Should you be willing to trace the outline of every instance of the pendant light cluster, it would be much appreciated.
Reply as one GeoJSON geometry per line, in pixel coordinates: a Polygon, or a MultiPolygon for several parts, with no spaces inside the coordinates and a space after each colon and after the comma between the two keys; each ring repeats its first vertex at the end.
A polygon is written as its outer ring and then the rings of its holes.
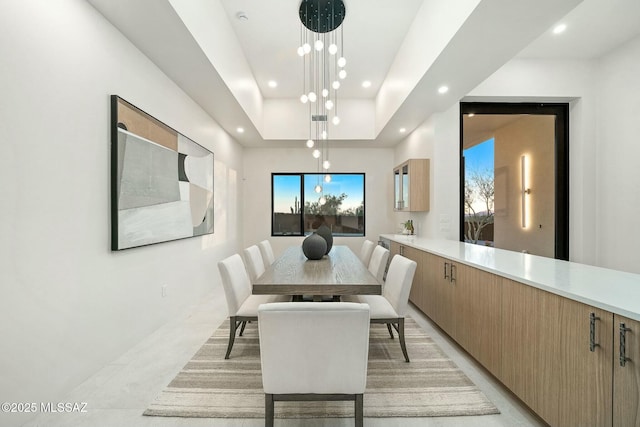
{"type": "MultiPolygon", "coordinates": [[[[328,141],[329,137],[329,118],[334,126],[340,123],[338,112],[338,92],[342,80],[346,78],[346,60],[344,56],[342,24],[346,12],[343,0],[302,0],[299,11],[301,23],[300,44],[297,51],[303,60],[303,86],[300,102],[309,106],[309,138],[306,143],[308,148],[313,149],[312,155],[317,161],[318,175],[324,174],[323,180],[327,183],[331,181],[328,141]]],[[[314,190],[321,195],[319,202],[322,206],[326,201],[319,177],[314,190]]]]}

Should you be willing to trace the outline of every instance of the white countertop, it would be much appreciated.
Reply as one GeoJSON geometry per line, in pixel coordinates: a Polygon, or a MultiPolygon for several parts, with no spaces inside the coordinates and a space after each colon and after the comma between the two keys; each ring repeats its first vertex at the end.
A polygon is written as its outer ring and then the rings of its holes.
{"type": "Polygon", "coordinates": [[[384,234],[379,237],[444,257],[519,282],[636,320],[640,321],[640,275],[533,255],[448,240],[437,240],[405,235],[384,234]]]}

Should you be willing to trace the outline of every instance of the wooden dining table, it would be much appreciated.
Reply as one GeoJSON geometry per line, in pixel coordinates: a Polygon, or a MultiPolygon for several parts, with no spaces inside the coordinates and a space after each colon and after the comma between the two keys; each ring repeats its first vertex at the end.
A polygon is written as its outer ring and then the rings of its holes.
{"type": "Polygon", "coordinates": [[[337,245],[332,247],[331,251],[320,260],[308,260],[303,253],[301,246],[293,246],[286,249],[282,256],[275,260],[273,264],[267,268],[263,274],[254,281],[252,294],[301,295],[311,295],[316,299],[324,295],[340,296],[347,295],[380,295],[382,290],[381,285],[376,278],[353,252],[346,246],[337,245]]]}

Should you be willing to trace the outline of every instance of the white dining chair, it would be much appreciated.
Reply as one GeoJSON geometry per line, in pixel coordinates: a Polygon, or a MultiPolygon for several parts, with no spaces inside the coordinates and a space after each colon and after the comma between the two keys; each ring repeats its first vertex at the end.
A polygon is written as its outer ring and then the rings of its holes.
{"type": "Polygon", "coordinates": [[[244,257],[251,282],[253,282],[264,273],[265,269],[265,264],[261,255],[260,250],[257,245],[253,245],[243,250],[244,257]]]}
{"type": "Polygon", "coordinates": [[[286,296],[262,295],[251,295],[251,284],[242,259],[237,253],[219,262],[218,265],[227,302],[230,324],[230,331],[227,351],[224,358],[228,360],[234,343],[237,328],[241,326],[240,335],[241,337],[247,321],[257,321],[258,317],[257,311],[260,304],[272,302],[279,302],[286,301],[290,298],[286,296]]]}
{"type": "Polygon", "coordinates": [[[359,257],[365,266],[368,266],[371,258],[372,253],[375,247],[376,246],[374,242],[369,240],[365,240],[362,245],[359,257]]]}
{"type": "Polygon", "coordinates": [[[383,247],[378,245],[374,249],[372,253],[370,261],[368,266],[368,270],[375,276],[379,283],[383,283],[384,274],[389,256],[389,250],[383,247]]]}
{"type": "Polygon", "coordinates": [[[264,263],[265,268],[271,265],[275,260],[274,252],[270,243],[269,240],[263,240],[258,244],[264,263]]]}
{"type": "Polygon", "coordinates": [[[365,304],[333,302],[294,302],[261,305],[258,310],[258,322],[263,385],[265,396],[265,426],[274,426],[274,401],[326,401],[345,400],[354,401],[356,426],[363,426],[363,396],[366,386],[369,339],[369,307],[365,304]]]}
{"type": "Polygon", "coordinates": [[[404,325],[405,315],[408,304],[408,300],[411,287],[417,266],[416,262],[399,255],[395,255],[392,259],[387,274],[386,284],[384,286],[382,295],[363,295],[351,296],[345,299],[347,301],[363,303],[370,305],[370,311],[371,323],[382,323],[386,324],[391,338],[393,339],[392,325],[398,334],[401,348],[406,362],[410,362],[406,347],[404,331],[404,325]]]}

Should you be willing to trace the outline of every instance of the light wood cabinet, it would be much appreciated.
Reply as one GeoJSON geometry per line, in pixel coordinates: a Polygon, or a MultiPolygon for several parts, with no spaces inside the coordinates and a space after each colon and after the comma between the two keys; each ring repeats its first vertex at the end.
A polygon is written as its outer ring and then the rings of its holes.
{"type": "Polygon", "coordinates": [[[640,322],[463,264],[423,251],[392,242],[392,250],[419,263],[410,296],[411,301],[544,420],[552,426],[640,427],[640,322]]]}
{"type": "Polygon", "coordinates": [[[617,315],[615,315],[613,325],[614,342],[613,365],[614,383],[613,396],[613,427],[640,427],[640,322],[617,315]]]}
{"type": "Polygon", "coordinates": [[[440,306],[440,316],[442,329],[455,339],[459,338],[457,333],[458,327],[458,314],[461,309],[458,299],[459,295],[458,288],[460,283],[464,282],[464,270],[449,259],[439,257],[437,271],[441,272],[438,278],[440,285],[438,290],[442,303],[440,306]]]}
{"type": "Polygon", "coordinates": [[[394,210],[410,212],[425,211],[429,210],[429,173],[430,166],[429,159],[410,159],[395,168],[393,172],[394,176],[394,210]]]}
{"type": "Polygon", "coordinates": [[[417,307],[424,312],[426,310],[425,301],[425,283],[424,279],[425,261],[424,257],[426,253],[417,249],[403,245],[396,244],[395,248],[392,242],[390,257],[396,254],[401,255],[416,262],[417,265],[409,295],[409,300],[417,307]]]}
{"type": "Polygon", "coordinates": [[[438,294],[439,287],[440,285],[438,277],[441,270],[438,269],[438,263],[440,258],[426,252],[423,257],[424,264],[423,273],[424,287],[423,292],[424,304],[425,308],[424,313],[436,323],[439,324],[440,318],[440,313],[442,301],[438,294]]]}
{"type": "Polygon", "coordinates": [[[425,313],[447,333],[453,336],[455,314],[452,312],[455,310],[453,298],[454,294],[454,283],[451,278],[452,267],[453,263],[446,259],[429,253],[425,253],[425,270],[424,274],[425,282],[424,292],[425,304],[427,310],[425,313]]]}
{"type": "Polygon", "coordinates": [[[501,279],[494,275],[423,251],[422,258],[425,266],[423,270],[422,305],[416,305],[473,356],[495,375],[498,376],[501,369],[501,279]]]}
{"type": "Polygon", "coordinates": [[[459,343],[484,366],[497,377],[500,377],[501,365],[501,318],[502,279],[494,275],[465,265],[456,264],[457,273],[456,286],[454,293],[454,308],[456,308],[455,334],[459,343]]]}
{"type": "Polygon", "coordinates": [[[612,345],[613,341],[612,332],[613,314],[566,298],[552,295],[553,298],[560,301],[559,326],[559,342],[555,343],[559,349],[559,370],[558,374],[559,400],[558,426],[577,426],[594,425],[606,427],[612,425],[612,376],[611,371],[613,350],[612,345]]]}
{"type": "Polygon", "coordinates": [[[414,276],[409,298],[412,303],[421,310],[424,311],[425,309],[424,280],[423,274],[425,263],[423,258],[424,252],[411,247],[402,246],[401,250],[403,256],[416,262],[417,266],[414,276]]]}
{"type": "Polygon", "coordinates": [[[611,334],[612,314],[608,312],[503,278],[502,299],[502,371],[498,378],[532,409],[552,426],[611,426],[611,395],[612,385],[611,368],[612,338],[611,334]]]}
{"type": "Polygon", "coordinates": [[[503,278],[502,294],[502,367],[499,379],[525,403],[551,425],[557,425],[557,403],[559,396],[558,389],[552,384],[558,371],[558,349],[552,346],[558,339],[559,324],[555,313],[557,309],[552,305],[557,301],[544,298],[548,295],[540,290],[503,278]]]}
{"type": "Polygon", "coordinates": [[[390,249],[389,259],[392,260],[393,256],[399,254],[401,254],[401,246],[399,243],[392,241],[391,242],[390,247],[389,251],[390,249]]]}

